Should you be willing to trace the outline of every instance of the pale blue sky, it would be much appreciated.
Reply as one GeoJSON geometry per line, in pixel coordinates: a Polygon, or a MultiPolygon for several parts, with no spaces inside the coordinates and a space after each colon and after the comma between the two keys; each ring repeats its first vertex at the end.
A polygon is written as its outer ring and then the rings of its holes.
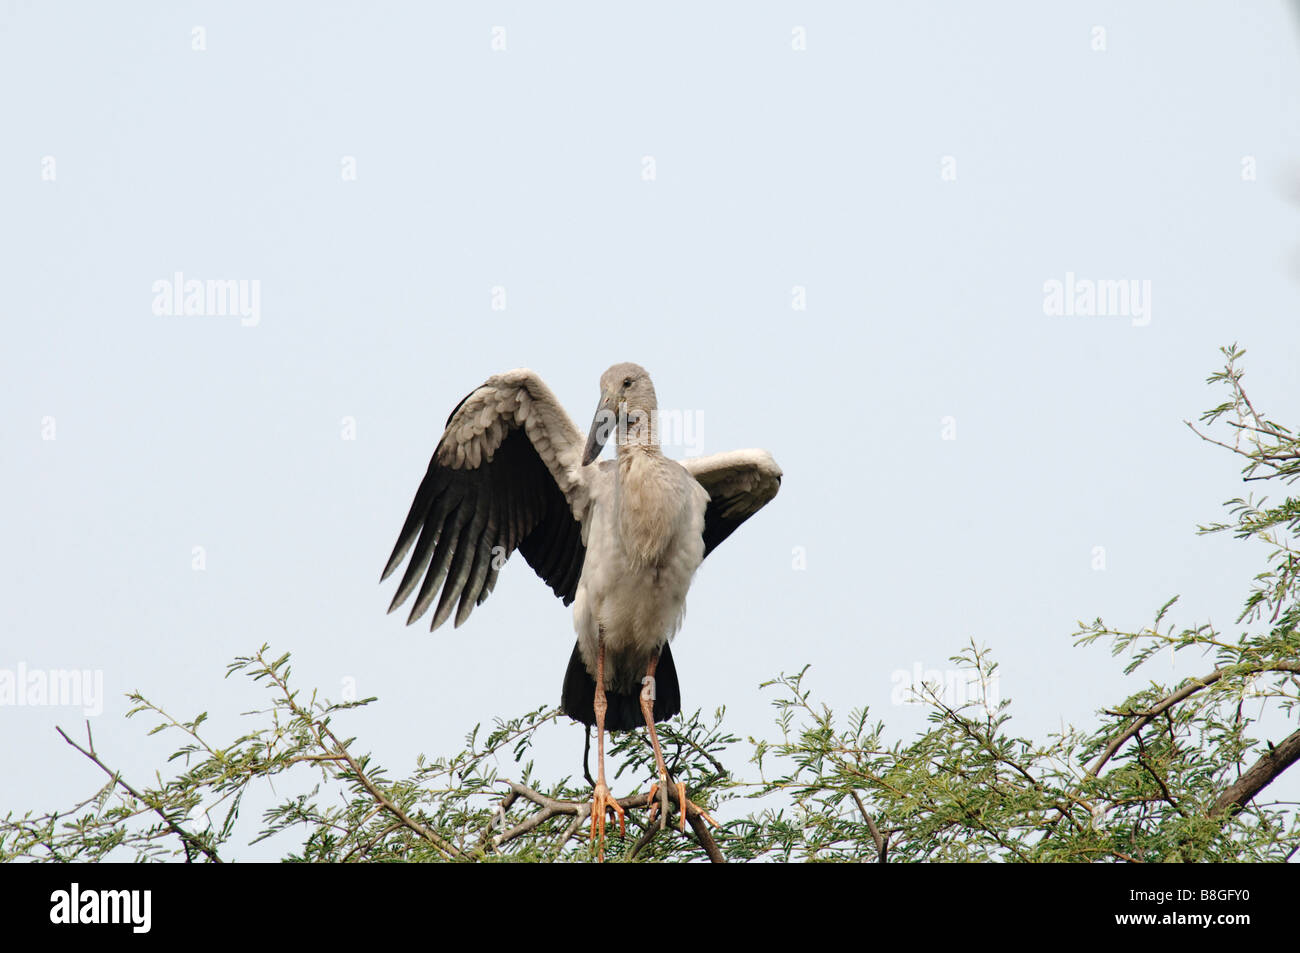
{"type": "MultiPolygon", "coordinates": [[[[344,678],[382,700],[348,726],[396,775],[420,754],[452,753],[475,722],[556,702],[573,638],[571,615],[518,558],[462,629],[404,628],[377,579],[449,410],[491,372],[532,366],[586,427],[605,366],[633,359],[653,374],[662,405],[698,415],[704,452],[765,446],[786,471],[780,496],[711,556],[697,577],[675,651],[687,708],[726,706],[736,734],[770,734],[772,708],[760,681],[811,663],[810,687],[837,709],[867,704],[900,737],[923,725],[919,709],[891,704],[892,672],[941,667],[972,638],[994,650],[1020,733],[1040,737],[1139,686],[1103,648],[1071,648],[1076,619],[1142,626],[1171,594],[1182,593],[1178,621],[1231,625],[1261,554],[1232,539],[1194,536],[1242,486],[1235,461],[1182,426],[1221,397],[1203,384],[1227,342],[1245,345],[1252,396],[1282,422],[1296,422],[1300,46],[1284,4],[929,4],[661,3],[654,6],[181,3],[43,5],[10,0],[0,15],[0,253],[3,266],[0,441],[0,667],[102,669],[108,700],[94,727],[103,757],[143,782],[174,745],[121,718],[132,688],[184,716],[208,709],[215,739],[233,738],[258,692],[223,676],[226,663],[263,643],[294,653],[299,682],[338,696],[344,678]],[[175,274],[259,282],[260,320],[154,314],[152,284],[175,274]],[[1045,315],[1044,282],[1077,278],[1151,282],[1150,318],[1045,315]],[[792,310],[793,287],[806,288],[806,311],[792,310]]],[[[0,760],[0,810],[68,806],[102,781],[53,731],[81,723],[74,708],[0,708],[0,760]]],[[[542,775],[577,772],[581,728],[552,728],[538,752],[542,775]]]]}

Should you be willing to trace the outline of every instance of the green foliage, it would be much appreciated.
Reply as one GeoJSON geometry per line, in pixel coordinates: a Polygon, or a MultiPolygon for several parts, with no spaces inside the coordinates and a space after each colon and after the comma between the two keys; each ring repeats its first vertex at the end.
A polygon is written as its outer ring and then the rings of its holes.
{"type": "MultiPolygon", "coordinates": [[[[884,741],[885,727],[862,708],[843,718],[814,702],[806,670],[771,681],[777,733],[770,739],[749,739],[751,778],[732,773],[741,740],[725,731],[723,711],[661,726],[670,772],[686,784],[689,798],[727,823],[710,835],[702,821],[683,832],[650,819],[644,792],[625,798],[627,833],[610,826],[605,860],[688,861],[708,859],[802,861],[1283,861],[1300,850],[1300,817],[1293,802],[1262,798],[1268,784],[1300,758],[1300,730],[1275,743],[1255,735],[1295,714],[1300,691],[1300,557],[1295,548],[1300,502],[1291,497],[1274,504],[1252,497],[1227,502],[1228,521],[1199,528],[1262,542],[1268,553],[1230,636],[1207,624],[1182,627],[1167,621],[1177,596],[1163,603],[1150,627],[1128,632],[1096,620],[1076,633],[1078,645],[1106,642],[1130,675],[1162,651],[1208,656],[1202,675],[1170,686],[1153,682],[1104,710],[1089,730],[1069,728],[1038,742],[1010,731],[1010,701],[990,698],[996,665],[988,651],[972,644],[951,660],[984,690],[970,703],[950,708],[934,685],[923,689],[930,727],[908,743],[884,741]]],[[[139,790],[101,761],[92,741],[66,740],[106,771],[106,786],[66,812],[7,816],[0,824],[0,860],[234,860],[240,804],[252,788],[291,773],[302,789],[266,811],[254,842],[279,835],[301,845],[284,859],[303,862],[488,861],[590,861],[590,786],[578,778],[536,778],[530,754],[537,730],[561,716],[543,708],[469,732],[464,749],[449,758],[418,762],[411,775],[396,780],[339,732],[350,710],[375,701],[332,703],[294,688],[288,654],[274,658],[265,646],[228,669],[265,685],[270,704],[249,716],[260,727],[217,748],[204,735],[206,712],[182,722],[138,694],[131,712],[178,739],[170,777],[139,790]]],[[[1240,349],[1224,348],[1226,364],[1209,382],[1229,388],[1229,399],[1202,415],[1201,424],[1227,426],[1226,439],[1200,436],[1243,457],[1246,481],[1277,480],[1288,486],[1300,475],[1300,445],[1290,431],[1257,413],[1241,386],[1240,349]]],[[[615,735],[608,763],[630,777],[653,777],[653,755],[644,731],[615,735]]]]}

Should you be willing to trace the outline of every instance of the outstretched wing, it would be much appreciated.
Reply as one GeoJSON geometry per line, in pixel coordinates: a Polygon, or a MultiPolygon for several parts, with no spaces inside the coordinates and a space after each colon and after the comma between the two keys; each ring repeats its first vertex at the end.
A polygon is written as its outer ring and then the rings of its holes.
{"type": "Polygon", "coordinates": [[[783,473],[768,452],[760,449],[748,449],[682,460],[682,464],[710,494],[710,502],[706,510],[703,534],[706,557],[742,523],[777,495],[783,473]]]}
{"type": "Polygon", "coordinates": [[[441,590],[430,631],[445,622],[456,604],[455,623],[458,627],[491,592],[504,561],[517,547],[528,563],[567,605],[573,601],[585,554],[580,527],[590,501],[581,459],[584,438],[548,387],[530,370],[520,369],[493,376],[464,399],[451,414],[380,581],[389,577],[410,550],[413,554],[388,611],[403,604],[424,577],[407,623],[420,619],[441,590]]]}

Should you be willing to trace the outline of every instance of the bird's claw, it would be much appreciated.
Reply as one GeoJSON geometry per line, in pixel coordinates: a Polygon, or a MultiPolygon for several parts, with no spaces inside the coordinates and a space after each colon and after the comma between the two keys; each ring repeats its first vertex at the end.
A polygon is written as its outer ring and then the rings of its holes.
{"type": "Polygon", "coordinates": [[[607,786],[601,781],[596,784],[594,788],[591,812],[592,824],[592,844],[597,847],[599,860],[603,862],[604,848],[607,819],[607,812],[612,810],[618,819],[620,836],[625,836],[625,812],[623,807],[614,799],[607,786]]]}
{"type": "MultiPolygon", "coordinates": [[[[688,813],[693,813],[703,818],[716,829],[721,826],[707,811],[695,804],[686,797],[684,782],[672,782],[676,790],[678,800],[681,832],[685,832],[688,813]]],[[[666,788],[661,788],[658,781],[652,782],[649,794],[649,819],[652,823],[662,804],[664,813],[660,818],[660,829],[664,828],[667,812],[667,803],[668,797],[666,788]]]]}
{"type": "Polygon", "coordinates": [[[657,814],[659,815],[659,826],[661,830],[665,828],[668,810],[668,798],[666,786],[662,788],[656,780],[651,785],[648,798],[649,809],[648,822],[653,823],[657,814]],[[662,805],[662,813],[659,812],[662,805]]]}

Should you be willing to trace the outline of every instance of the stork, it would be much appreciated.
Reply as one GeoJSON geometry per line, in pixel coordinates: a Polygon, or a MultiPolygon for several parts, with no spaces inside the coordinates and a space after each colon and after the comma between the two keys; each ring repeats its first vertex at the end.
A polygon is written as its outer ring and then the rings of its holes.
{"type": "MultiPolygon", "coordinates": [[[[463,399],[451,413],[382,575],[384,580],[412,553],[388,612],[399,607],[420,587],[406,624],[417,621],[436,601],[431,632],[453,615],[457,628],[492,591],[502,564],[516,549],[566,606],[572,604],[576,640],[562,686],[561,709],[573,719],[597,728],[598,772],[592,798],[592,841],[602,854],[608,811],[623,825],[624,811],[608,790],[604,766],[604,732],[648,727],[659,779],[650,792],[665,800],[669,778],[655,726],[681,711],[680,690],[669,644],[682,624],[687,593],[696,569],[714,548],[776,495],[783,474],[769,453],[754,448],[676,462],[660,452],[656,393],[647,371],[637,364],[621,362],[601,375],[599,405],[586,441],[541,377],[525,368],[494,375],[463,399]],[[609,437],[616,438],[616,460],[597,461],[609,437]]],[[[683,784],[675,783],[683,829],[689,807],[683,784]]]]}

